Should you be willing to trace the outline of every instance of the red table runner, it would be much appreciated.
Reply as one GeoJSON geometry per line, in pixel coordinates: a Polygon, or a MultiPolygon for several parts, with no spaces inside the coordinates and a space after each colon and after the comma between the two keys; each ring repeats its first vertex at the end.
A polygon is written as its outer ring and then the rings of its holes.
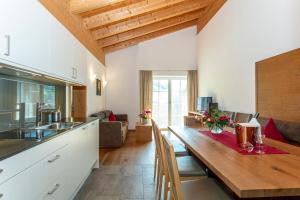
{"type": "MultiPolygon", "coordinates": [[[[214,134],[209,131],[198,131],[201,133],[217,141],[234,150],[244,155],[259,155],[259,154],[255,152],[255,148],[252,152],[249,152],[239,147],[236,140],[236,136],[232,133],[227,131],[224,131],[220,134],[214,134]]],[[[288,152],[269,146],[265,144],[264,143],[264,148],[265,154],[289,154],[288,152]]]]}

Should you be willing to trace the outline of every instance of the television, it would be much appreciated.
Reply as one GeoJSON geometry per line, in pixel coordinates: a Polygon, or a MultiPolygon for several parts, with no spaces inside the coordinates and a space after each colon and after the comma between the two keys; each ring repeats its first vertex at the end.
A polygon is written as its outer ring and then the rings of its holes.
{"type": "Polygon", "coordinates": [[[212,97],[198,97],[197,102],[197,110],[198,112],[209,111],[210,104],[212,103],[212,97]]]}

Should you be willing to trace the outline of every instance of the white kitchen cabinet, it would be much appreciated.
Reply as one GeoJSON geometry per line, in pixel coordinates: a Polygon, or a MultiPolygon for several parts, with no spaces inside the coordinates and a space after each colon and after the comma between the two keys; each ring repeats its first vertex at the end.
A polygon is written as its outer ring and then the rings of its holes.
{"type": "Polygon", "coordinates": [[[71,189],[68,179],[66,179],[65,175],[66,171],[65,171],[52,182],[42,194],[38,199],[39,200],[66,200],[71,199],[72,190],[71,189]]]}
{"type": "MultiPolygon", "coordinates": [[[[99,121],[95,121],[90,124],[90,127],[89,132],[91,139],[89,141],[89,155],[91,156],[90,159],[93,164],[95,163],[95,161],[99,162],[99,121]]],[[[97,163],[96,166],[99,166],[99,163],[97,163]]]]}
{"type": "Polygon", "coordinates": [[[48,70],[49,40],[49,26],[50,14],[38,1],[32,0],[21,1],[19,0],[9,0],[7,1],[0,1],[0,11],[1,15],[0,20],[0,57],[4,62],[7,61],[22,65],[25,69],[44,72],[48,70]]]}
{"type": "Polygon", "coordinates": [[[32,174],[32,178],[33,177],[31,182],[39,188],[37,195],[34,199],[52,199],[53,197],[57,197],[57,194],[64,195],[66,198],[55,198],[58,199],[69,199],[72,193],[72,188],[67,184],[68,176],[66,176],[66,164],[68,164],[70,160],[69,159],[70,152],[69,145],[57,151],[40,162],[32,168],[35,173],[36,174],[32,174]]]}
{"type": "Polygon", "coordinates": [[[34,197],[34,193],[32,193],[33,188],[34,190],[35,185],[31,184],[30,179],[30,177],[28,171],[25,171],[17,175],[3,184],[0,185],[0,199],[3,200],[16,200],[25,199],[32,200],[36,197],[34,197]]]}
{"type": "MultiPolygon", "coordinates": [[[[15,170],[15,174],[10,173],[11,177],[0,184],[0,199],[14,200],[25,199],[35,200],[48,199],[56,200],[61,199],[71,199],[79,189],[85,179],[89,174],[94,165],[95,162],[99,160],[98,148],[99,144],[99,140],[94,141],[98,136],[99,127],[98,124],[98,119],[68,132],[30,149],[24,152],[30,152],[30,157],[22,158],[23,152],[7,159],[18,159],[20,167],[26,159],[27,160],[27,168],[15,170]],[[32,163],[28,166],[28,162],[32,163]],[[42,158],[40,156],[44,154],[42,158]]],[[[7,163],[6,159],[0,162],[0,169],[3,163],[7,163]]],[[[11,167],[13,170],[16,166],[6,166],[7,168],[11,167]]],[[[16,164],[17,162],[11,163],[12,164],[16,164]]]]}
{"type": "Polygon", "coordinates": [[[86,69],[85,64],[86,66],[86,49],[63,25],[52,16],[50,23],[50,45],[49,43],[50,48],[49,63],[48,73],[63,79],[75,82],[85,84],[86,69]]]}
{"type": "Polygon", "coordinates": [[[72,67],[72,48],[73,38],[72,36],[63,25],[58,22],[53,16],[50,23],[50,40],[49,38],[50,44],[49,67],[47,72],[50,74],[66,80],[71,80],[75,75],[71,67],[72,67]]]}
{"type": "Polygon", "coordinates": [[[72,78],[77,82],[81,83],[85,83],[86,77],[86,72],[87,68],[86,65],[87,61],[86,59],[87,53],[85,47],[75,38],[73,39],[72,56],[72,68],[74,69],[75,73],[75,77],[72,78]]]}
{"type": "Polygon", "coordinates": [[[17,0],[11,0],[7,1],[0,1],[0,11],[1,15],[0,20],[0,62],[2,62],[32,71],[48,75],[68,81],[84,84],[86,75],[86,48],[40,3],[36,0],[27,0],[23,1],[17,0]]]}

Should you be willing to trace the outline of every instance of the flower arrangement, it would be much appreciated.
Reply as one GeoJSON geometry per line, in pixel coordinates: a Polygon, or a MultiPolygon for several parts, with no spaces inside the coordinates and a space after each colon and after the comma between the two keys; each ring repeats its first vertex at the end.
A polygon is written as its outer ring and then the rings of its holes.
{"type": "Polygon", "coordinates": [[[213,110],[209,112],[205,112],[204,114],[203,121],[208,127],[211,131],[213,133],[218,134],[222,132],[225,126],[229,125],[230,121],[230,118],[223,114],[220,110],[216,109],[213,110]]]}
{"type": "Polygon", "coordinates": [[[140,115],[139,113],[139,117],[141,117],[143,124],[149,124],[150,123],[151,115],[151,110],[149,109],[144,110],[140,115]]]}
{"type": "Polygon", "coordinates": [[[151,119],[151,110],[149,109],[144,110],[140,115],[139,113],[139,117],[141,117],[143,119],[151,119]]]}

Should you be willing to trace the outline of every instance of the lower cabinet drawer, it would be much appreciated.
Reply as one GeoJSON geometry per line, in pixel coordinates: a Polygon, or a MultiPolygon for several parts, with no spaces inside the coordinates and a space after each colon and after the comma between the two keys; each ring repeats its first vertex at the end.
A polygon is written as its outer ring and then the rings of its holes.
{"type": "Polygon", "coordinates": [[[68,163],[68,145],[67,145],[62,148],[56,151],[42,160],[31,168],[30,168],[29,172],[32,176],[31,181],[37,188],[34,188],[38,191],[37,196],[38,197],[33,199],[40,199],[38,198],[44,190],[48,189],[48,186],[53,183],[54,180],[61,175],[65,168],[66,163],[68,163]]]}
{"type": "Polygon", "coordinates": [[[66,200],[70,199],[73,191],[73,188],[69,185],[67,176],[66,178],[64,172],[58,176],[53,182],[48,185],[48,186],[42,193],[38,199],[41,200],[66,200]]]}
{"type": "Polygon", "coordinates": [[[68,136],[67,134],[60,136],[42,144],[36,146],[18,154],[4,160],[0,161],[0,185],[9,179],[21,172],[34,165],[57,150],[63,147],[68,144],[68,140],[66,139],[68,136]]]}
{"type": "Polygon", "coordinates": [[[41,197],[42,192],[48,189],[49,185],[60,176],[64,177],[62,173],[64,169],[64,165],[68,162],[68,145],[67,145],[56,151],[42,160],[26,170],[23,171],[15,176],[4,183],[0,185],[0,196],[0,200],[4,199],[11,200],[18,200],[22,199],[27,200],[40,200],[40,195],[41,197]]]}
{"type": "Polygon", "coordinates": [[[35,199],[36,194],[34,193],[35,191],[33,188],[36,186],[30,183],[30,177],[26,170],[23,172],[15,176],[4,183],[0,185],[0,199],[3,200],[21,200],[19,199],[26,200],[31,200],[35,199]]]}

